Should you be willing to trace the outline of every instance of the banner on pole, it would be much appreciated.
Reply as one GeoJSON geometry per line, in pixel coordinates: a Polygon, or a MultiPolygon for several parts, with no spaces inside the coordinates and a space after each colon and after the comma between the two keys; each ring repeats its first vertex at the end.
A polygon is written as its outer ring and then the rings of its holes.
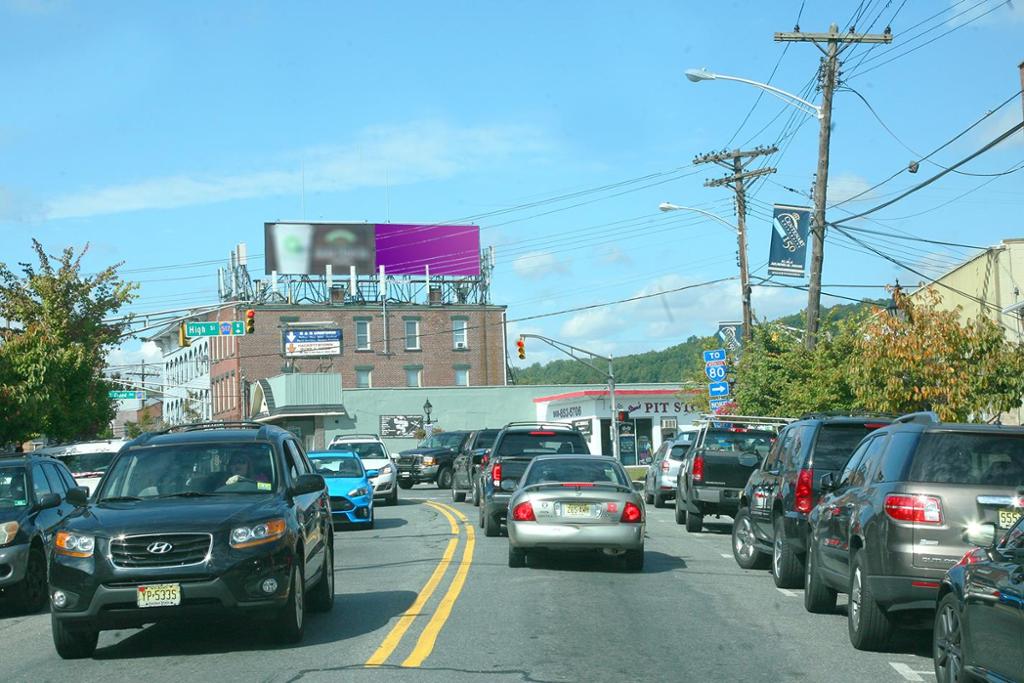
{"type": "Polygon", "coordinates": [[[802,278],[806,276],[805,269],[808,239],[810,231],[811,208],[775,204],[773,212],[773,226],[768,269],[768,274],[802,278]]]}

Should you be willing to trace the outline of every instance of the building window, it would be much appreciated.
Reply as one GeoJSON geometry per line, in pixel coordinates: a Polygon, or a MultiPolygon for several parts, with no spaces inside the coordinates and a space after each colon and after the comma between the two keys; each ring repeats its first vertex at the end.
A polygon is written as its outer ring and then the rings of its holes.
{"type": "Polygon", "coordinates": [[[405,322],[405,350],[421,350],[420,343],[420,331],[419,320],[413,319],[407,319],[405,322]]]}
{"type": "Polygon", "coordinates": [[[370,325],[371,321],[368,319],[358,319],[355,321],[356,329],[356,350],[361,351],[366,351],[371,350],[371,338],[370,325]]]}
{"type": "Polygon", "coordinates": [[[358,367],[356,370],[356,388],[372,388],[372,368],[368,367],[358,367]]]}
{"type": "Polygon", "coordinates": [[[469,371],[469,366],[455,366],[455,386],[470,386],[469,371]]]}
{"type": "Polygon", "coordinates": [[[453,348],[456,350],[468,349],[468,319],[462,318],[455,318],[453,321],[453,348]]]}
{"type": "Polygon", "coordinates": [[[406,379],[406,385],[409,387],[422,387],[422,367],[418,366],[405,367],[406,379]]]}

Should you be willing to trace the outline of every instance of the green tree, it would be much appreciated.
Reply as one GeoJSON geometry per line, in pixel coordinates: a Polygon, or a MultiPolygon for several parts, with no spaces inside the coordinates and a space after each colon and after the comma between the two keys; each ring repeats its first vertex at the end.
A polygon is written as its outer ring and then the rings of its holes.
{"type": "Polygon", "coordinates": [[[88,250],[88,245],[77,253],[69,246],[57,257],[48,255],[38,241],[33,240],[33,247],[39,262],[38,266],[22,263],[19,277],[4,263],[0,263],[0,317],[11,321],[11,326],[0,331],[0,412],[5,418],[0,424],[0,442],[22,441],[40,435],[62,440],[90,437],[100,434],[115,413],[114,403],[106,396],[111,387],[102,374],[107,352],[122,339],[131,317],[109,322],[110,317],[133,299],[136,285],[121,281],[116,273],[119,263],[89,276],[81,273],[81,260],[88,250]]]}

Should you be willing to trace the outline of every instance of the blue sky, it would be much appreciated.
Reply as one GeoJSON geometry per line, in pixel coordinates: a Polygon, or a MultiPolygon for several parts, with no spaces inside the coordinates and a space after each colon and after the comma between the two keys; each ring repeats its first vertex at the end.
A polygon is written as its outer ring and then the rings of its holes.
{"type": "MultiPolygon", "coordinates": [[[[263,221],[282,219],[448,222],[480,216],[482,243],[497,248],[493,301],[508,304],[511,319],[671,289],[735,274],[735,239],[726,229],[695,214],[657,212],[660,201],[696,206],[735,220],[730,191],[703,187],[703,179],[723,174],[714,166],[690,167],[692,157],[708,151],[781,142],[774,175],[751,192],[749,260],[755,269],[767,260],[772,202],[804,204],[812,182],[817,152],[817,122],[746,85],[724,82],[689,83],[682,71],[695,66],[764,82],[779,64],[771,83],[796,93],[812,80],[820,56],[811,44],[775,44],[772,33],[791,30],[824,31],[832,20],[844,27],[863,9],[857,29],[880,31],[896,11],[893,46],[857,47],[844,56],[846,83],[870,102],[897,142],[853,92],[836,94],[829,199],[836,202],[875,184],[952,137],[1021,88],[1017,65],[1024,57],[1024,1],[979,0],[696,2],[322,2],[129,3],[10,0],[0,2],[0,49],[6,105],[0,116],[0,259],[11,264],[29,258],[31,236],[53,250],[90,242],[90,269],[123,259],[127,275],[142,282],[138,313],[214,301],[217,287],[212,265],[137,271],[223,257],[240,240],[261,254],[263,221]],[[526,203],[639,178],[649,179],[524,211],[526,203]]],[[[668,346],[739,315],[738,284],[730,282],[636,302],[511,325],[510,333],[538,332],[615,355],[668,346]]],[[[952,175],[855,225],[869,229],[981,246],[1023,236],[1021,172],[997,178],[952,175]]],[[[825,291],[855,297],[884,295],[882,290],[838,285],[914,284],[920,278],[831,234],[825,250],[825,291]]],[[[1019,97],[932,159],[944,166],[959,160],[1021,119],[1019,97]]],[[[937,274],[973,252],[893,239],[874,244],[928,274],[937,274]]],[[[977,174],[1004,172],[1024,162],[1024,133],[964,168],[977,174]]],[[[807,296],[793,289],[756,288],[755,315],[772,317],[802,309],[807,296]]],[[[868,209],[939,170],[925,163],[843,208],[868,209]]],[[[529,362],[555,357],[533,346],[529,362]]],[[[135,342],[115,359],[138,356],[135,342]]]]}

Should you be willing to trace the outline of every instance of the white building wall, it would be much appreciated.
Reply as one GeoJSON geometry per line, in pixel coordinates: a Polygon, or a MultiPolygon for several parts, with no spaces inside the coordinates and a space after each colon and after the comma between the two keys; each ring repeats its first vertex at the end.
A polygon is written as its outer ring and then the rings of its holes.
{"type": "Polygon", "coordinates": [[[195,419],[212,420],[210,357],[209,337],[195,338],[190,346],[182,348],[177,347],[177,333],[175,329],[173,334],[168,333],[155,340],[163,352],[164,400],[163,414],[165,423],[172,425],[191,421],[195,419]],[[190,407],[195,414],[189,414],[185,408],[190,407]]]}

